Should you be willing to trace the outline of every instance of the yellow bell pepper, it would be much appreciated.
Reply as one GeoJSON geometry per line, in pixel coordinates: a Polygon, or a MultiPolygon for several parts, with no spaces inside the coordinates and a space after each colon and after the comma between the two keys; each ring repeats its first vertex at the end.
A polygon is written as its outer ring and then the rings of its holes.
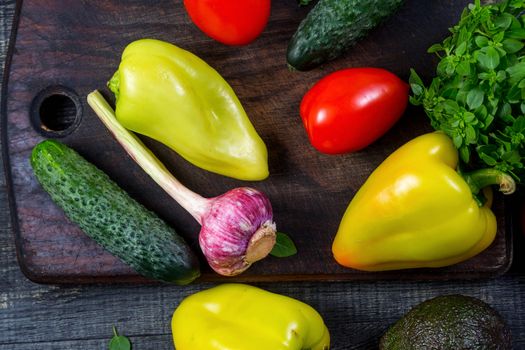
{"type": "Polygon", "coordinates": [[[442,133],[437,132],[420,136],[405,144],[388,157],[370,176],[354,197],[345,213],[332,246],[334,257],[341,265],[359,270],[374,271],[426,267],[440,267],[458,263],[476,255],[488,247],[494,239],[497,228],[496,219],[490,208],[491,202],[491,191],[484,205],[477,196],[480,190],[492,184],[498,184],[504,193],[514,192],[515,184],[511,176],[493,169],[483,169],[460,175],[456,170],[458,163],[458,153],[450,138],[442,133]]]}
{"type": "Polygon", "coordinates": [[[122,59],[118,70],[108,84],[116,97],[116,115],[119,122],[126,128],[161,142],[174,150],[191,163],[204,169],[220,174],[243,180],[262,180],[268,176],[267,152],[266,146],[255,130],[233,90],[220,74],[205,62],[191,53],[166,42],[149,39],[142,39],[129,44],[123,52],[122,59]]]}
{"type": "Polygon", "coordinates": [[[310,306],[292,298],[276,294],[251,286],[240,284],[226,284],[193,294],[184,300],[175,311],[172,320],[172,332],[176,350],[328,350],[330,343],[329,333],[320,315],[310,306]]]}

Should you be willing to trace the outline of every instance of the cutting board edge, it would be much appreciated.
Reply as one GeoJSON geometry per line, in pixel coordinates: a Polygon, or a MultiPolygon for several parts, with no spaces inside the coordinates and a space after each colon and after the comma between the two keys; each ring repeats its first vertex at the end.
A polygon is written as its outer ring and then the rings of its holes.
{"type": "MultiPolygon", "coordinates": [[[[7,133],[7,108],[8,86],[10,75],[10,67],[16,44],[17,32],[19,25],[23,0],[17,0],[13,25],[11,33],[11,38],[8,49],[2,84],[2,107],[0,113],[0,120],[2,152],[4,163],[4,168],[12,228],[14,234],[17,257],[22,272],[28,279],[36,283],[49,284],[58,284],[137,283],[151,284],[156,282],[147,280],[137,275],[98,276],[47,276],[38,273],[37,266],[31,266],[23,259],[24,253],[19,224],[16,200],[12,180],[7,133]]],[[[469,271],[453,272],[449,274],[433,274],[428,272],[421,274],[416,273],[386,274],[369,273],[363,274],[342,274],[310,275],[306,274],[296,275],[277,275],[241,276],[236,279],[226,279],[217,275],[207,274],[197,282],[222,282],[226,281],[255,282],[310,281],[330,281],[334,282],[353,281],[376,281],[397,279],[404,280],[416,280],[421,281],[490,278],[499,276],[507,272],[513,261],[513,232],[515,228],[513,215],[510,215],[509,205],[505,205],[505,234],[507,255],[504,262],[492,270],[481,271],[469,271]]]]}
{"type": "Polygon", "coordinates": [[[30,273],[23,261],[22,256],[23,253],[20,242],[20,229],[18,224],[18,220],[16,203],[12,181],[9,152],[8,151],[7,124],[7,106],[8,88],[11,68],[11,64],[15,48],[23,0],[16,0],[12,25],[8,47],[6,53],[5,63],[2,75],[0,103],[0,143],[2,150],[2,159],[3,163],[8,205],[11,228],[15,241],[16,254],[18,262],[23,274],[29,278],[30,273]]]}

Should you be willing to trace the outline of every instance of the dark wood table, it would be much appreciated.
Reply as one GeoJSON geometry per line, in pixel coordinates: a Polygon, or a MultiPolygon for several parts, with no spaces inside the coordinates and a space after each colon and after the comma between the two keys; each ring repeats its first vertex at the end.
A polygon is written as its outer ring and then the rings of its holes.
{"type": "MultiPolygon", "coordinates": [[[[2,170],[0,174],[0,350],[45,349],[106,349],[114,325],[124,334],[130,337],[135,349],[157,350],[173,349],[171,338],[170,323],[172,312],[183,298],[212,285],[201,284],[184,287],[157,285],[125,285],[69,286],[39,285],[28,281],[20,271],[16,259],[14,242],[7,202],[5,177],[2,170]]],[[[384,281],[360,283],[263,283],[260,287],[305,301],[317,309],[323,316],[332,335],[332,349],[376,349],[379,338],[389,325],[417,303],[438,295],[459,293],[476,297],[488,302],[502,314],[512,328],[515,349],[525,349],[525,262],[520,256],[525,247],[523,237],[515,235],[514,264],[508,273],[496,279],[471,281],[423,282],[384,281]]],[[[3,67],[14,14],[14,0],[0,0],[0,61],[3,67]]]]}

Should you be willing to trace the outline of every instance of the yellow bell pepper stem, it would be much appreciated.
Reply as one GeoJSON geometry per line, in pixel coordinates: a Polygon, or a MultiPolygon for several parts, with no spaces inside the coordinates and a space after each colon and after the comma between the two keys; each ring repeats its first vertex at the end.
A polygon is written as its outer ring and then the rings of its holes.
{"type": "Polygon", "coordinates": [[[276,294],[251,286],[240,284],[223,284],[223,285],[199,292],[185,299],[175,311],[172,320],[172,332],[176,350],[328,350],[330,345],[330,336],[321,316],[310,306],[292,298],[276,294]]]}
{"type": "Polygon", "coordinates": [[[443,133],[435,132],[418,137],[405,144],[389,156],[370,176],[352,199],[343,217],[332,247],[335,259],[343,266],[361,270],[372,271],[427,267],[439,267],[451,265],[473,257],[485,249],[492,243],[497,230],[496,219],[490,208],[491,200],[481,205],[474,196],[483,188],[492,184],[499,184],[504,193],[512,192],[515,187],[512,177],[494,169],[485,169],[462,175],[456,171],[458,164],[458,153],[451,139],[443,133]]]}
{"type": "Polygon", "coordinates": [[[143,39],[131,43],[124,50],[119,68],[107,85],[116,97],[116,113],[118,121],[128,129],[159,141],[171,148],[191,163],[212,172],[243,180],[262,180],[268,176],[267,152],[266,146],[255,130],[233,90],[218,72],[201,59],[193,54],[167,42],[149,39],[143,39]]]}
{"type": "Polygon", "coordinates": [[[461,173],[461,175],[465,180],[470,187],[471,191],[474,195],[478,194],[483,188],[493,185],[499,185],[499,191],[506,195],[514,193],[516,189],[516,184],[513,178],[509,175],[499,170],[492,168],[486,168],[477,170],[467,173],[461,173]]]}

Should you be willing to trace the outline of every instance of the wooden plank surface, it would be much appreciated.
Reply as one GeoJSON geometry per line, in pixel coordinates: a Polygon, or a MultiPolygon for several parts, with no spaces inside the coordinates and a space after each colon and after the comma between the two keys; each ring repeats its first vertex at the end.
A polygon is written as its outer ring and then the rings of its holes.
{"type": "MultiPolygon", "coordinates": [[[[208,286],[208,284],[183,288],[167,286],[45,286],[32,283],[23,276],[16,261],[14,240],[9,219],[4,173],[0,171],[0,350],[34,350],[107,349],[112,325],[116,325],[122,333],[130,335],[136,350],[172,350],[169,322],[172,311],[183,297],[208,286]]],[[[306,301],[319,310],[330,328],[333,341],[333,350],[376,349],[378,336],[396,319],[412,306],[421,301],[437,295],[456,293],[470,295],[483,299],[499,310],[512,328],[515,349],[525,349],[525,282],[523,256],[525,245],[521,237],[516,235],[516,257],[512,272],[500,278],[473,282],[462,281],[426,283],[422,282],[312,283],[297,283],[259,284],[259,286],[306,301]]],[[[6,45],[13,16],[14,0],[2,0],[0,4],[0,65],[4,62],[6,45]]]]}
{"type": "MultiPolygon", "coordinates": [[[[41,0],[23,2],[7,92],[7,144],[12,181],[10,187],[16,200],[16,223],[20,261],[26,274],[34,281],[53,283],[120,281],[143,281],[127,266],[101,248],[65,217],[36,182],[28,161],[32,147],[46,136],[33,129],[30,120],[31,103],[43,89],[59,84],[75,90],[80,98],[84,112],[79,127],[61,140],[74,148],[104,171],[137,200],[169,223],[198,251],[198,225],[132,161],[112,138],[85,103],[85,96],[95,88],[102,88],[117,67],[122,49],[131,41],[147,36],[170,41],[197,54],[218,70],[234,88],[256,128],[268,146],[270,177],[265,181],[250,183],[230,179],[198,169],[156,142],[145,141],[184,184],[208,197],[219,195],[234,187],[253,186],[265,192],[271,200],[278,229],[289,234],[298,247],[298,254],[285,260],[269,257],[230,281],[419,279],[473,278],[491,276],[506,271],[511,261],[510,230],[502,201],[497,199],[494,208],[498,221],[498,233],[491,247],[473,259],[447,268],[371,273],[344,268],[336,263],[331,253],[331,243],[348,202],[373,170],[393,151],[411,138],[431,130],[428,120],[419,108],[410,108],[399,123],[381,139],[361,152],[339,156],[322,155],[310,146],[298,115],[299,101],[308,88],[327,73],[345,67],[373,66],[386,68],[406,79],[411,66],[427,79],[434,70],[433,61],[425,52],[430,45],[445,36],[448,28],[455,23],[468,0],[425,3],[417,0],[409,0],[392,19],[360,43],[345,57],[310,72],[291,72],[285,65],[285,52],[288,40],[307,11],[286,0],[273,1],[270,22],[261,37],[249,46],[232,48],[217,43],[201,34],[189,20],[180,1],[161,0],[153,8],[148,1],[133,0],[117,11],[118,0],[105,0],[89,4],[75,0],[41,0]]],[[[204,281],[226,280],[212,272],[201,256],[204,281]]]]}

